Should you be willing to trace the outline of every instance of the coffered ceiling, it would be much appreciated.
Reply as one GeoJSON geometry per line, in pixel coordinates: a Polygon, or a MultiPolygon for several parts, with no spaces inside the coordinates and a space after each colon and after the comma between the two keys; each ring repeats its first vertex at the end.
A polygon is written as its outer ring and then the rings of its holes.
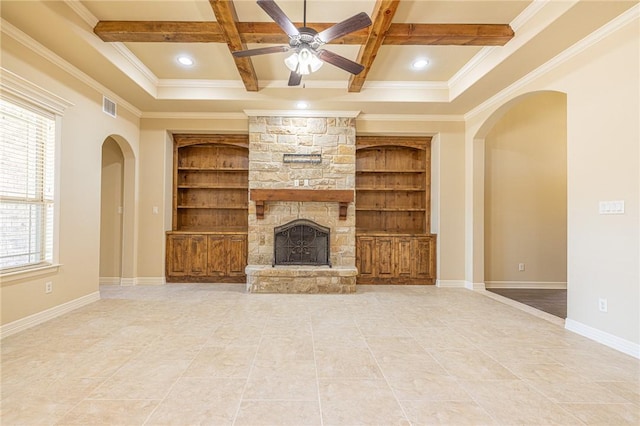
{"type": "MultiPolygon", "coordinates": [[[[293,110],[299,101],[306,101],[311,109],[349,110],[372,114],[463,114],[535,69],[634,5],[638,1],[542,0],[307,0],[307,26],[320,30],[363,11],[373,20],[372,26],[324,45],[325,49],[363,64],[366,70],[355,78],[345,71],[327,64],[311,75],[304,77],[299,87],[287,87],[289,72],[284,63],[287,52],[256,56],[239,61],[231,55],[231,50],[287,44],[288,38],[254,0],[197,0],[113,1],[93,0],[29,1],[3,0],[0,7],[3,43],[6,50],[30,47],[103,86],[116,100],[144,116],[205,113],[238,112],[248,109],[293,110]],[[429,63],[423,70],[412,69],[415,59],[426,59],[429,63]],[[195,62],[190,66],[180,65],[177,60],[183,54],[195,62]],[[5,43],[7,36],[18,43],[5,43]]],[[[276,0],[277,4],[298,27],[303,22],[303,0],[276,0]]]]}

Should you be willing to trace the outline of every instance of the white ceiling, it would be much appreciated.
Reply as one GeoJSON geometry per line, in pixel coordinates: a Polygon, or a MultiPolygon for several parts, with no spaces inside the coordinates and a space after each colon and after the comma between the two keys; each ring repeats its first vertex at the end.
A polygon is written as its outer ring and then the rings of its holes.
{"type": "MultiPolygon", "coordinates": [[[[208,0],[107,1],[103,0],[29,1],[1,0],[2,38],[9,36],[18,39],[23,45],[42,46],[107,88],[117,97],[142,114],[193,112],[241,112],[246,109],[293,110],[298,100],[306,100],[314,110],[351,110],[371,114],[463,114],[522,77],[634,5],[638,1],[608,0],[497,0],[493,1],[471,0],[401,0],[393,23],[446,23],[511,24],[516,36],[504,46],[494,47],[461,46],[381,46],[361,93],[348,93],[349,74],[328,64],[312,75],[304,78],[301,87],[287,87],[289,72],[282,61],[286,54],[274,54],[254,57],[253,62],[261,89],[257,92],[246,92],[227,45],[220,43],[105,43],[92,32],[97,21],[117,20],[162,21],[216,21],[208,0]],[[428,58],[431,64],[420,72],[411,68],[411,62],[418,57],[428,58]],[[186,54],[195,59],[195,65],[186,69],[177,64],[176,56],[186,54]]],[[[359,12],[372,14],[376,0],[308,0],[307,22],[339,22],[359,12]]],[[[270,22],[270,17],[252,0],[234,0],[239,21],[270,22]]],[[[293,22],[302,21],[303,0],[275,0],[293,22]]],[[[324,48],[354,60],[358,57],[359,45],[328,45],[324,48]]],[[[249,45],[249,49],[266,45],[249,45]]]]}

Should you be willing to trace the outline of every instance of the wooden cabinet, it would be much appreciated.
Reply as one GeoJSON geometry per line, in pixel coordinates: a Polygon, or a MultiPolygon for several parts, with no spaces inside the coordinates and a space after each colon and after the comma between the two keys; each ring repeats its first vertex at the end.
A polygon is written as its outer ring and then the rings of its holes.
{"type": "Polygon", "coordinates": [[[433,284],[435,280],[435,235],[430,235],[430,138],[388,137],[368,137],[357,137],[356,158],[356,261],[359,272],[358,283],[365,284],[433,284]]]}
{"type": "Polygon", "coordinates": [[[393,236],[380,234],[378,235],[360,235],[356,237],[356,266],[358,270],[358,284],[435,284],[436,235],[420,236],[401,235],[393,236]]]}
{"type": "Polygon", "coordinates": [[[247,256],[248,202],[248,137],[244,135],[174,135],[173,206],[172,231],[167,233],[166,256],[166,281],[183,282],[244,282],[247,256]]]}
{"type": "Polygon", "coordinates": [[[245,282],[245,271],[247,256],[247,234],[193,234],[177,232],[167,233],[166,274],[167,282],[245,282]]]}

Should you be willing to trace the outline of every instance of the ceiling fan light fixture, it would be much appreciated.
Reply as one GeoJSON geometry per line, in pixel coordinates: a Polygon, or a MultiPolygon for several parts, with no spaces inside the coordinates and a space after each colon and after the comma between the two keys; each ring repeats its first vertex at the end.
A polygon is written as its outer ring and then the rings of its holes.
{"type": "Polygon", "coordinates": [[[301,75],[308,75],[319,70],[323,63],[316,55],[313,51],[308,48],[304,47],[286,58],[284,62],[288,69],[301,75]]]}

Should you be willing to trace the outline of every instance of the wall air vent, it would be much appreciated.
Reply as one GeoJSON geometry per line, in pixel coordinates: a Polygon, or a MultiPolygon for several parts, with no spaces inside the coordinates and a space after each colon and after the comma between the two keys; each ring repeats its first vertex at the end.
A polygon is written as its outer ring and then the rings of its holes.
{"type": "Polygon", "coordinates": [[[103,97],[103,112],[115,118],[117,117],[117,116],[116,112],[117,104],[113,101],[104,96],[103,97]]]}

